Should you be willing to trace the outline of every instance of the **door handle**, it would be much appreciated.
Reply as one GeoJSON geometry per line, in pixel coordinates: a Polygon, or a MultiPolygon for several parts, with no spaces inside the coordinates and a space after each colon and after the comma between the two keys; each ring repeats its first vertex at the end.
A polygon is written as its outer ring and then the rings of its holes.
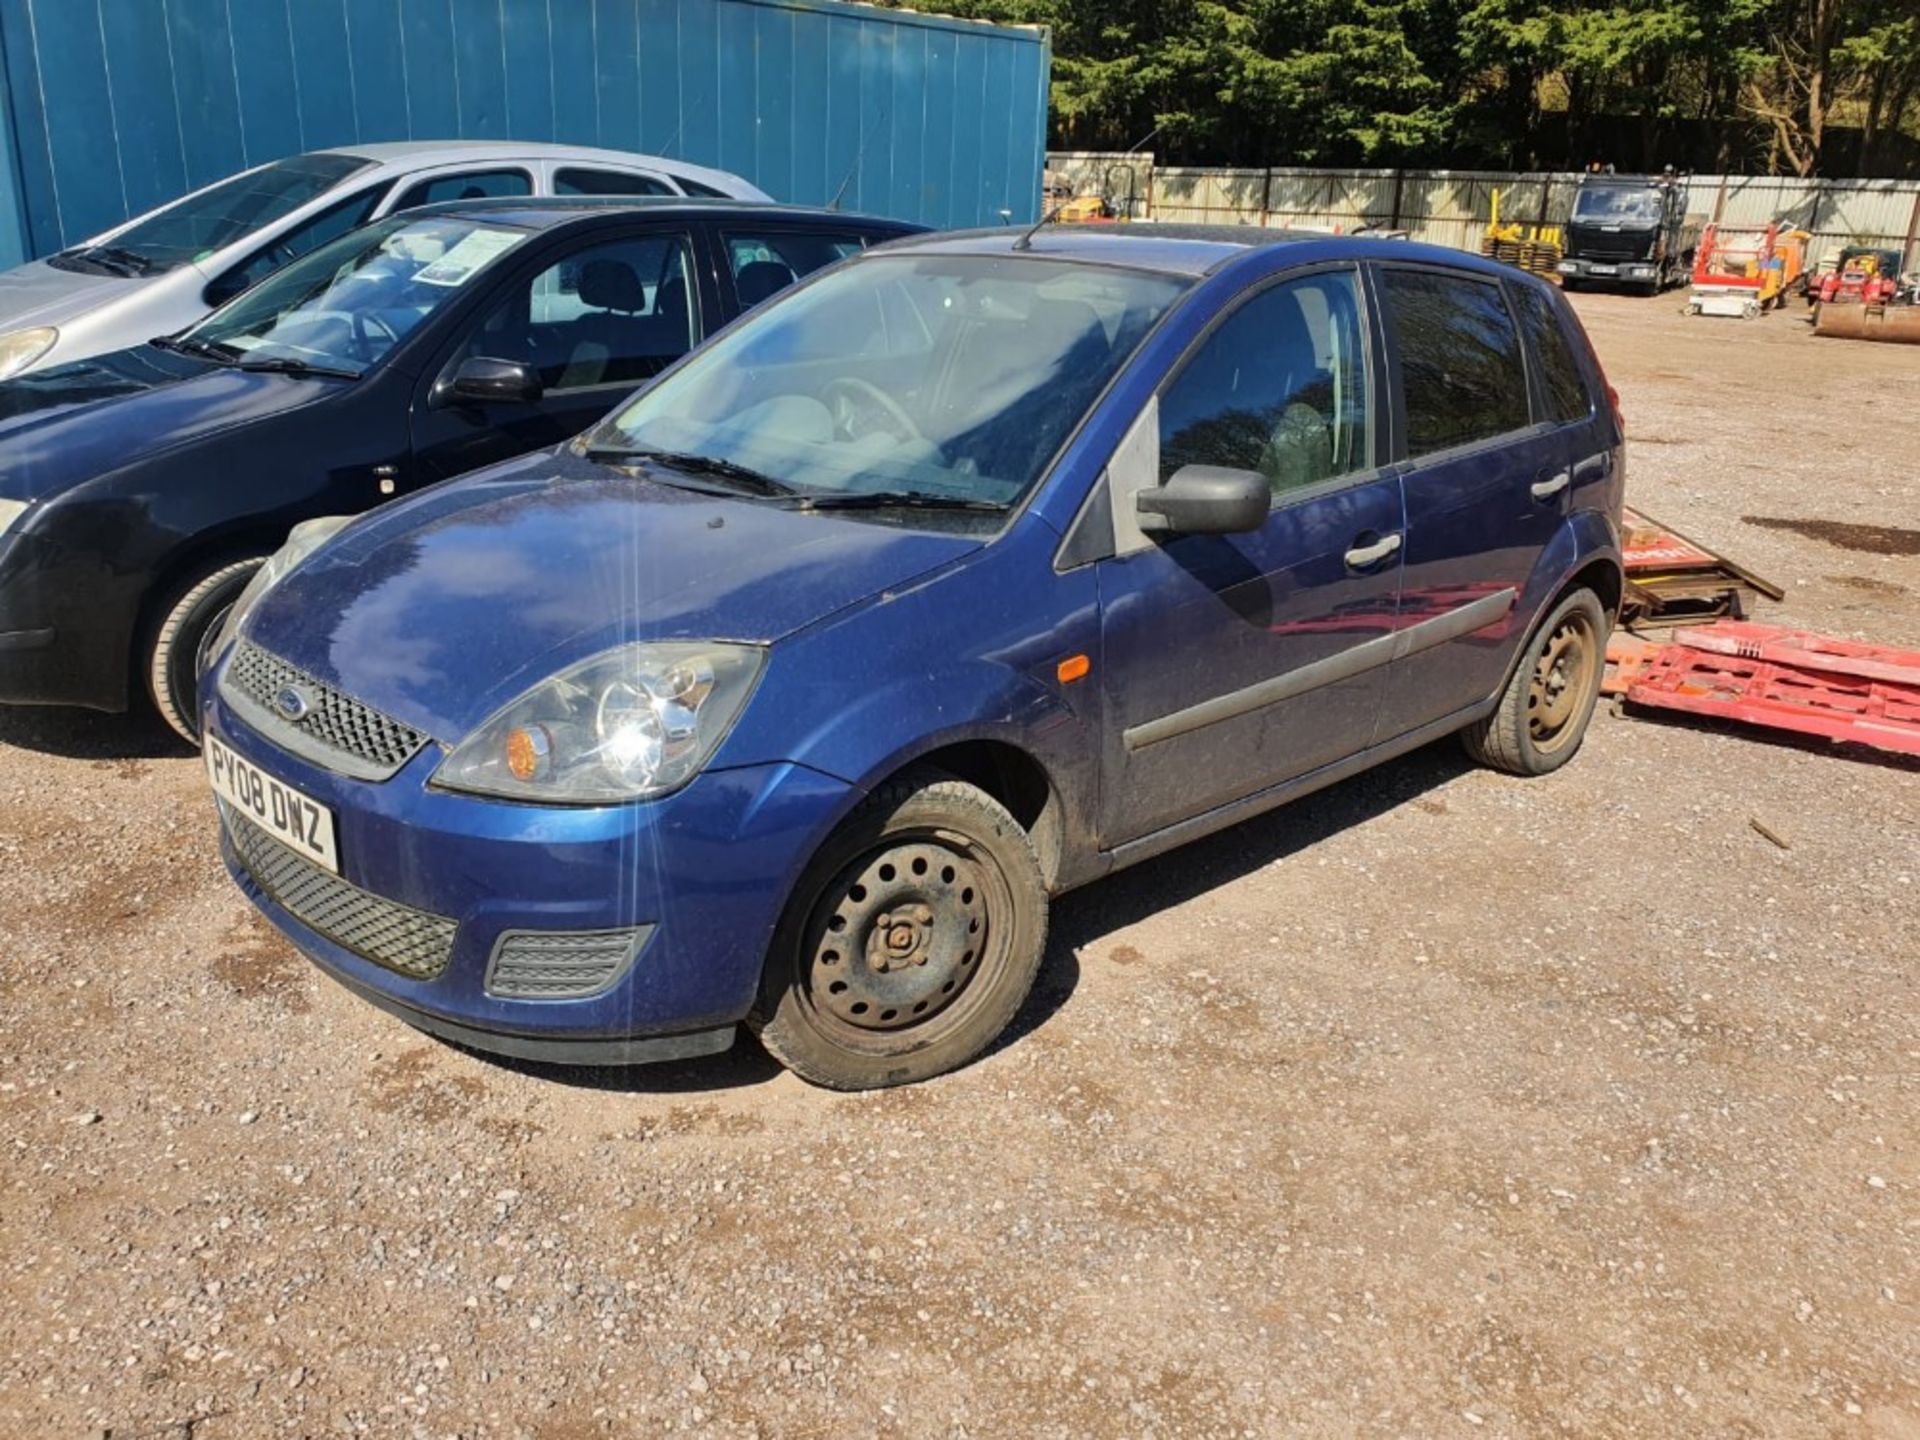
{"type": "Polygon", "coordinates": [[[1612,468],[1612,457],[1609,451],[1583,458],[1573,466],[1573,476],[1583,482],[1609,475],[1612,468]]]}
{"type": "Polygon", "coordinates": [[[1396,553],[1402,545],[1402,536],[1396,533],[1387,535],[1370,544],[1356,546],[1345,552],[1344,559],[1347,566],[1353,569],[1364,569],[1396,553]]]}
{"type": "Polygon", "coordinates": [[[1572,477],[1570,471],[1563,470],[1555,475],[1535,482],[1530,486],[1532,497],[1539,501],[1547,501],[1558,495],[1570,485],[1572,477]]]}

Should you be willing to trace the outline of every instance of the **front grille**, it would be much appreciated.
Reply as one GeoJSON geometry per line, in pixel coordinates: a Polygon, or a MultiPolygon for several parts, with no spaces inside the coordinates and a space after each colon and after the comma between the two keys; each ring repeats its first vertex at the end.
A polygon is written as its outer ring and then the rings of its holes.
{"type": "Polygon", "coordinates": [[[391,718],[243,639],[239,642],[220,681],[223,694],[244,710],[247,720],[289,750],[334,769],[362,778],[385,779],[394,774],[429,742],[427,734],[391,718]],[[296,719],[289,719],[276,705],[277,696],[296,688],[309,708],[296,719]]]}
{"type": "Polygon", "coordinates": [[[489,993],[506,998],[537,999],[581,998],[606,991],[626,973],[651,931],[651,926],[638,929],[588,932],[510,931],[500,937],[489,965],[485,986],[489,993]]]}
{"type": "Polygon", "coordinates": [[[1604,262],[1638,261],[1647,259],[1651,255],[1655,237],[1648,231],[1608,231],[1596,226],[1574,224],[1569,227],[1570,242],[1568,253],[1579,258],[1604,262]]]}
{"type": "Polygon", "coordinates": [[[378,965],[417,981],[439,978],[449,964],[457,922],[375,896],[341,879],[286,847],[226,805],[221,806],[235,856],[260,888],[303,924],[329,940],[378,965]]]}

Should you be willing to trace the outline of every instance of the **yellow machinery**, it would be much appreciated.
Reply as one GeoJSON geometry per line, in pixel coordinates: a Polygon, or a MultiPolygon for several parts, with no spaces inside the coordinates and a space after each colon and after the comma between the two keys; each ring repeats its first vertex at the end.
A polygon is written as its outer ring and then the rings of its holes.
{"type": "Polygon", "coordinates": [[[1524,226],[1516,223],[1502,224],[1500,216],[1500,190],[1492,193],[1491,217],[1482,237],[1480,252],[1483,256],[1510,264],[1559,284],[1557,266],[1565,253],[1562,232],[1559,226],[1524,226]]]}

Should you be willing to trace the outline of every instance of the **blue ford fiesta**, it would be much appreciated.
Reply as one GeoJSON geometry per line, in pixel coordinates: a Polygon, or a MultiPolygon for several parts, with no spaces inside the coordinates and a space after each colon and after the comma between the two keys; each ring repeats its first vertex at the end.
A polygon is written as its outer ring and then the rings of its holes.
{"type": "Polygon", "coordinates": [[[1045,946],[1048,898],[1454,731],[1480,761],[1520,775],[1546,774],[1574,755],[1588,726],[1621,587],[1622,424],[1591,347],[1558,293],[1532,278],[1458,253],[1392,241],[1156,227],[1150,230],[991,232],[901,241],[818,275],[697,349],[583,438],[436,487],[359,519],[305,525],[238,600],[201,680],[205,751],[232,874],[257,906],[331,975],[420,1028],[487,1051],[559,1061],[626,1063],[720,1051],[742,1023],[803,1078],[847,1089],[915,1081],[963,1064],[992,1042],[1024,1003],[1045,946]]]}

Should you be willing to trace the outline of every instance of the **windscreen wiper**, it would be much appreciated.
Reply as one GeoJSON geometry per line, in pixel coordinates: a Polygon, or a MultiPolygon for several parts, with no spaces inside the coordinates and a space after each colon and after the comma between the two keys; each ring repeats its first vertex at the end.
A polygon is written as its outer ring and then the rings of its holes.
{"type": "Polygon", "coordinates": [[[146,343],[158,349],[210,360],[222,364],[233,364],[239,352],[212,342],[163,335],[151,339],[146,343]]]}
{"type": "Polygon", "coordinates": [[[730,489],[757,495],[785,497],[801,494],[797,488],[749,467],[724,459],[688,452],[669,451],[634,447],[591,446],[583,452],[586,458],[600,463],[656,465],[694,476],[707,476],[730,482],[730,489]]]}
{"type": "Polygon", "coordinates": [[[356,380],[360,378],[360,372],[339,367],[318,365],[293,357],[264,357],[256,359],[243,359],[233,362],[238,369],[264,373],[277,373],[302,377],[317,377],[356,380]]]}
{"type": "Polygon", "coordinates": [[[90,246],[77,253],[87,260],[131,276],[142,276],[152,273],[156,267],[154,262],[148,257],[124,247],[111,245],[90,246]]]}
{"type": "Polygon", "coordinates": [[[805,495],[795,502],[794,508],[809,510],[868,510],[893,508],[961,511],[977,513],[1004,513],[1007,507],[1004,503],[974,498],[915,491],[886,490],[882,491],[822,493],[805,495]]]}

